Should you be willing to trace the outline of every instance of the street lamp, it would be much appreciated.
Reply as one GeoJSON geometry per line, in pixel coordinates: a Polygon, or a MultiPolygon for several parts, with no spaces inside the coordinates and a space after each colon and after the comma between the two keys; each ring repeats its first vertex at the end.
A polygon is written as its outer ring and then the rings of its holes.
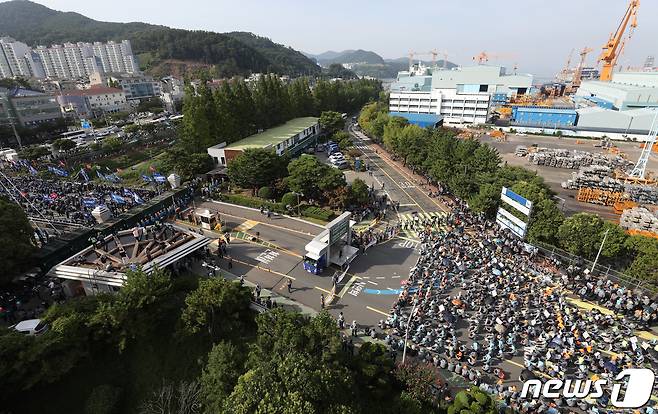
{"type": "Polygon", "coordinates": [[[297,201],[298,215],[301,216],[300,204],[301,204],[300,200],[300,196],[302,196],[303,198],[304,194],[303,193],[293,192],[297,197],[297,201]]]}
{"type": "Polygon", "coordinates": [[[410,323],[416,309],[416,307],[419,301],[417,296],[414,301],[414,305],[413,306],[407,322],[407,324],[405,332],[405,338],[404,343],[402,360],[402,364],[404,364],[406,356],[406,351],[407,347],[408,337],[410,327],[410,323]]]}

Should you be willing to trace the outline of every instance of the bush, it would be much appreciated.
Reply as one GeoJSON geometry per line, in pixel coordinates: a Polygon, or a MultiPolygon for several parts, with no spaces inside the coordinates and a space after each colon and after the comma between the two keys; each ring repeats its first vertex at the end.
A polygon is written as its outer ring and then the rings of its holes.
{"type": "Polygon", "coordinates": [[[85,408],[85,414],[108,414],[117,413],[122,392],[121,388],[106,384],[102,384],[94,388],[86,401],[85,408]]]}
{"type": "Polygon", "coordinates": [[[284,207],[288,205],[291,206],[295,206],[298,204],[297,201],[297,196],[295,193],[289,192],[284,194],[281,200],[281,203],[284,207]]]}
{"type": "Polygon", "coordinates": [[[269,187],[263,186],[265,187],[261,187],[258,191],[258,197],[259,197],[266,200],[271,200],[273,197],[273,192],[271,188],[269,187]]]}
{"type": "Polygon", "coordinates": [[[285,213],[285,209],[284,204],[280,203],[274,203],[255,197],[251,197],[238,194],[220,194],[220,200],[226,202],[244,206],[254,208],[259,208],[263,206],[269,209],[269,210],[281,213],[285,213]]]}
{"type": "Polygon", "coordinates": [[[302,210],[302,214],[307,217],[313,218],[325,221],[331,221],[335,217],[335,213],[331,210],[321,208],[314,206],[308,206],[302,210]]]}

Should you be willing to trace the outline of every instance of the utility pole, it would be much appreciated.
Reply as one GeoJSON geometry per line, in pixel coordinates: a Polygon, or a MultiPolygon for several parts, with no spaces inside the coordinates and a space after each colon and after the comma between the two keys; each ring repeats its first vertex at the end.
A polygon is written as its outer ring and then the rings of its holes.
{"type": "MultiPolygon", "coordinates": [[[[406,363],[405,362],[407,345],[411,319],[414,315],[416,308],[417,305],[419,301],[418,296],[417,296],[414,301],[414,305],[413,306],[407,322],[407,326],[406,326],[404,343],[402,360],[402,364],[406,363]]],[[[420,294],[420,290],[417,294],[418,295],[420,294]]]]}
{"type": "Polygon", "coordinates": [[[609,232],[609,229],[607,229],[604,234],[604,237],[600,246],[596,257],[591,269],[590,273],[592,273],[593,275],[594,269],[597,263],[602,250],[606,240],[607,236],[609,232]]]}
{"type": "Polygon", "coordinates": [[[13,132],[18,144],[20,150],[21,148],[22,150],[22,144],[21,139],[17,131],[13,122],[13,119],[10,117],[8,117],[10,124],[12,128],[13,132]]]}

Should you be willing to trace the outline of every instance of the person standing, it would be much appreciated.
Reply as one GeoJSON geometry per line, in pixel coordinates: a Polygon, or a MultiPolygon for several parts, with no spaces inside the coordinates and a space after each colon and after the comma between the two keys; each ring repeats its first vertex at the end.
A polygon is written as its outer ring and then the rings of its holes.
{"type": "Polygon", "coordinates": [[[290,295],[292,291],[292,280],[290,279],[288,279],[286,283],[287,290],[290,295]]]}
{"type": "Polygon", "coordinates": [[[344,329],[345,325],[345,321],[344,316],[342,310],[339,314],[338,319],[338,326],[340,330],[344,329]]]}
{"type": "Polygon", "coordinates": [[[321,294],[320,300],[321,302],[321,309],[325,309],[325,299],[324,294],[321,294]]]}
{"type": "Polygon", "coordinates": [[[352,337],[354,337],[358,336],[358,329],[357,325],[356,320],[353,320],[353,321],[350,328],[351,328],[351,333],[352,337]]]}

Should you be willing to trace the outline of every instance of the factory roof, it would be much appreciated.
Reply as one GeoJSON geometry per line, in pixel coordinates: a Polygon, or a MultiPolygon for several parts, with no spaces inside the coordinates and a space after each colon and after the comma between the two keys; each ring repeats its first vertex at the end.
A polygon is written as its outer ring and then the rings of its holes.
{"type": "Polygon", "coordinates": [[[421,127],[433,127],[440,122],[443,118],[442,116],[435,114],[406,113],[398,112],[390,112],[389,115],[392,116],[402,117],[408,120],[409,123],[417,125],[421,127]]]}
{"type": "Polygon", "coordinates": [[[123,93],[123,90],[121,89],[106,87],[92,87],[88,89],[75,90],[67,91],[62,94],[65,96],[93,96],[97,95],[108,94],[123,93]]]}
{"type": "Polygon", "coordinates": [[[605,87],[619,90],[627,92],[634,92],[650,90],[656,91],[658,88],[650,86],[634,85],[613,82],[609,82],[596,80],[592,80],[590,81],[583,81],[582,84],[586,84],[595,85],[601,87],[605,87]]]}
{"type": "Polygon", "coordinates": [[[530,112],[541,113],[551,113],[572,114],[576,114],[576,110],[569,108],[563,108],[541,107],[514,107],[518,111],[530,112]]]}
{"type": "Polygon", "coordinates": [[[226,146],[227,149],[234,149],[241,150],[247,148],[262,148],[270,146],[274,146],[296,135],[318,123],[318,118],[314,117],[303,117],[293,119],[280,126],[274,127],[259,133],[250,136],[226,146]]]}

